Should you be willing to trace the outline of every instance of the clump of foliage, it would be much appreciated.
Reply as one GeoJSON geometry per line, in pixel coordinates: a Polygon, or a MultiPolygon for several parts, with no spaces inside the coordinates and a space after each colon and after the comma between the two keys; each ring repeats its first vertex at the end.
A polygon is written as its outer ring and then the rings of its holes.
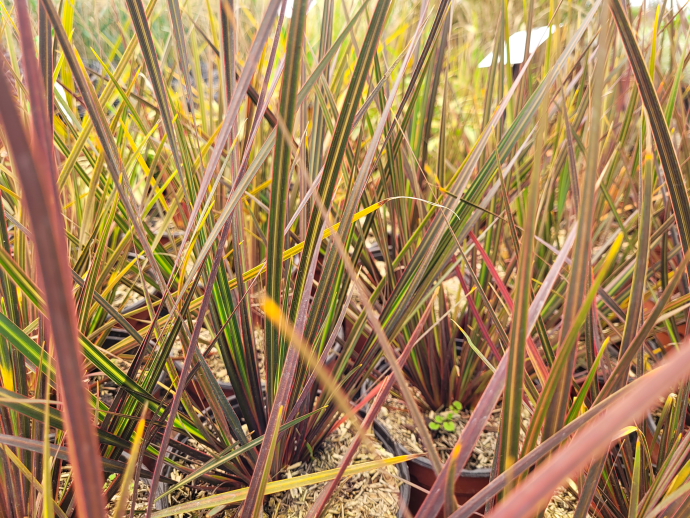
{"type": "MultiPolygon", "coordinates": [[[[688,515],[688,347],[686,342],[690,212],[685,170],[690,154],[686,95],[688,15],[674,8],[633,9],[618,0],[482,5],[469,2],[319,1],[312,10],[308,0],[237,4],[229,0],[66,2],[18,0],[0,3],[0,478],[0,514],[7,517],[106,516],[123,517],[144,479],[152,488],[166,483],[166,495],[149,494],[145,515],[158,517],[238,506],[241,518],[256,517],[284,468],[307,457],[343,418],[356,423],[356,438],[309,515],[320,516],[341,477],[383,464],[349,465],[394,383],[409,407],[438,479],[417,515],[467,517],[489,504],[491,516],[533,516],[543,509],[553,491],[570,477],[579,481],[577,517],[647,517],[688,515]],[[481,492],[459,508],[449,494],[492,410],[500,403],[502,414],[496,477],[481,492]],[[452,415],[463,407],[473,411],[445,465],[434,450],[430,429],[453,431],[452,415]],[[550,37],[513,67],[510,33],[551,25],[550,37]],[[383,356],[391,369],[362,421],[352,403],[383,356]],[[185,487],[201,489],[213,495],[164,509],[167,494],[185,487]],[[427,425],[410,388],[419,389],[429,409],[453,408],[427,425]],[[662,398],[667,402],[656,423],[645,419],[662,398]],[[491,68],[476,68],[484,53],[494,50],[491,68]],[[521,430],[525,408],[531,417],[527,430],[521,430]]],[[[296,487],[315,481],[308,476],[290,482],[296,487]]]]}

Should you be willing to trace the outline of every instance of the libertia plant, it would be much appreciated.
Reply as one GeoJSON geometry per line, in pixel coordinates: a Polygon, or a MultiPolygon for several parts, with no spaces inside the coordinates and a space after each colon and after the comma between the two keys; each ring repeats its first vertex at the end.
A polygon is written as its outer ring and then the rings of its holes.
{"type": "Polygon", "coordinates": [[[408,460],[407,456],[352,465],[353,455],[394,384],[410,409],[438,477],[417,515],[467,517],[484,508],[491,516],[537,516],[557,488],[569,485],[577,496],[576,517],[685,517],[690,513],[687,424],[690,368],[685,335],[689,293],[690,202],[688,198],[687,13],[673,3],[639,9],[614,0],[588,2],[460,3],[444,0],[403,4],[390,0],[240,3],[224,0],[91,2],[17,0],[1,3],[0,110],[0,426],[0,515],[9,517],[98,516],[134,516],[139,480],[168,487],[166,495],[150,491],[143,515],[158,517],[238,508],[241,518],[261,516],[265,495],[329,480],[309,516],[321,516],[341,477],[408,460]],[[500,442],[492,481],[466,504],[455,503],[451,489],[495,407],[501,406],[500,442]],[[282,480],[285,467],[308,458],[342,420],[351,420],[358,432],[339,470],[282,480]],[[411,385],[433,410],[461,402],[473,412],[448,461],[440,462],[411,385]],[[382,357],[390,365],[363,420],[358,416],[360,390],[382,357]],[[159,502],[185,486],[213,494],[166,508],[159,502]],[[524,30],[526,54],[513,47],[517,30],[524,30]],[[493,49],[490,68],[476,66],[493,49]]]}

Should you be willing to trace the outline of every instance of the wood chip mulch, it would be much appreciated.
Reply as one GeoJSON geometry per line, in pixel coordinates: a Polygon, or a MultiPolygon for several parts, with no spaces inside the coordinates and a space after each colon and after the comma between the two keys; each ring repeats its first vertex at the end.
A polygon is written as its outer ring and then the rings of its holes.
{"type": "MultiPolygon", "coordinates": [[[[401,481],[398,477],[398,467],[388,466],[377,470],[352,476],[342,481],[334,494],[324,515],[325,518],[397,518],[399,510],[400,485],[401,481]]],[[[311,461],[290,466],[284,476],[286,478],[337,468],[353,439],[355,434],[350,421],[342,425],[323,442],[316,451],[311,461]]],[[[269,496],[264,509],[264,518],[304,518],[326,484],[322,483],[311,486],[294,489],[283,493],[269,496]]],[[[367,444],[362,444],[352,464],[393,457],[371,433],[367,444]]]]}

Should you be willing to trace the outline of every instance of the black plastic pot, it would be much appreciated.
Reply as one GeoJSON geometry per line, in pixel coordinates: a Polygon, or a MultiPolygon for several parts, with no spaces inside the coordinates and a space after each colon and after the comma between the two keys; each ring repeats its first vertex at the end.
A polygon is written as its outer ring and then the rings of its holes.
{"type": "MultiPolygon", "coordinates": [[[[400,487],[400,499],[399,501],[400,509],[398,513],[398,518],[404,518],[406,515],[405,510],[411,508],[411,501],[412,487],[407,482],[411,481],[410,469],[407,463],[401,463],[396,465],[399,471],[399,477],[405,481],[400,487]]],[[[376,419],[373,424],[373,429],[375,437],[380,441],[386,450],[395,456],[402,455],[400,447],[395,441],[386,427],[376,419]]]]}
{"type": "MultiPolygon", "coordinates": [[[[149,319],[149,313],[146,305],[146,301],[143,299],[124,308],[120,311],[123,315],[137,311],[138,312],[129,317],[129,323],[137,330],[143,329],[144,325],[139,321],[138,316],[142,319],[149,319]]],[[[109,332],[103,344],[103,349],[108,349],[114,346],[121,341],[129,337],[130,333],[118,325],[115,325],[109,332]]],[[[169,313],[165,307],[161,312],[161,316],[165,316],[169,313]]],[[[106,321],[113,321],[112,316],[108,316],[106,321]]]]}
{"type": "MultiPolygon", "coordinates": [[[[406,515],[405,510],[410,508],[411,491],[410,480],[410,470],[407,463],[401,463],[396,465],[399,473],[398,477],[404,481],[400,488],[400,496],[399,503],[400,509],[398,515],[399,518],[405,518],[406,515]]],[[[378,421],[374,421],[372,428],[375,436],[382,444],[385,450],[395,456],[404,455],[399,446],[392,437],[386,427],[378,421]]],[[[242,414],[234,394],[233,386],[226,382],[219,382],[222,389],[238,416],[243,421],[242,414]]],[[[167,485],[161,484],[160,492],[167,490],[167,485]]],[[[161,505],[165,507],[169,506],[168,502],[162,502],[161,505]]],[[[204,412],[207,416],[211,411],[207,408],[204,412]]],[[[171,447],[171,453],[175,453],[171,447]]],[[[364,413],[360,413],[363,417],[364,413]]]]}
{"type": "MultiPolygon", "coordinates": [[[[425,457],[419,457],[408,462],[409,477],[413,485],[410,489],[410,497],[409,510],[414,516],[426,497],[427,493],[413,486],[417,486],[427,491],[431,489],[436,478],[431,462],[425,457]]],[[[455,496],[459,504],[463,504],[487,485],[490,481],[491,471],[490,467],[481,469],[463,469],[455,484],[455,496]]],[[[376,421],[379,427],[383,429],[388,437],[395,442],[395,455],[407,455],[411,453],[402,445],[395,441],[386,427],[381,423],[376,421]]],[[[372,383],[366,382],[362,389],[361,397],[365,396],[371,388],[372,383]]],[[[474,517],[479,518],[481,514],[475,514],[474,517]]]]}

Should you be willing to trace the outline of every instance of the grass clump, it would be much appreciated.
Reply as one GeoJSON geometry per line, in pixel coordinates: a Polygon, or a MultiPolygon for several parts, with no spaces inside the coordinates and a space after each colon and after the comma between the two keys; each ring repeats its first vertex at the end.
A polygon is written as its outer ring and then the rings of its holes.
{"type": "Polygon", "coordinates": [[[514,3],[299,0],[237,3],[226,0],[91,2],[17,1],[0,3],[0,439],[0,515],[11,517],[164,515],[229,511],[243,518],[260,516],[267,495],[325,483],[306,513],[323,515],[341,479],[411,460],[403,455],[352,462],[393,386],[404,402],[437,478],[417,515],[468,516],[489,504],[492,516],[533,516],[543,510],[556,489],[574,485],[575,517],[687,516],[687,314],[690,211],[685,172],[688,157],[686,13],[673,5],[633,7],[618,0],[514,3]],[[449,493],[496,407],[502,414],[492,482],[459,508],[449,493]],[[312,460],[320,445],[344,426],[352,432],[337,468],[286,479],[289,466],[312,460]],[[441,431],[458,437],[441,458],[431,435],[441,431]],[[205,497],[166,507],[184,489],[205,497]],[[518,46],[517,31],[541,41],[518,46]],[[453,418],[461,411],[470,413],[461,431],[453,418]],[[492,51],[488,69],[477,66],[492,51]]]}

